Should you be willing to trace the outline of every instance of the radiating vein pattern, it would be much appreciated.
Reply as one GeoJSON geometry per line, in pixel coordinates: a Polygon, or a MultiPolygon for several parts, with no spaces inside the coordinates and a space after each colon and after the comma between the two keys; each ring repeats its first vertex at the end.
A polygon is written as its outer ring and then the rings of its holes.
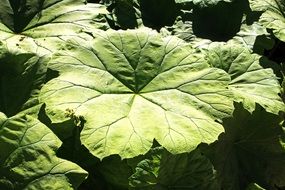
{"type": "Polygon", "coordinates": [[[196,54],[192,47],[175,37],[164,38],[152,30],[141,29],[139,30],[98,32],[93,34],[94,38],[91,46],[85,47],[71,44],[68,52],[64,50],[55,55],[49,64],[50,68],[59,72],[59,77],[48,82],[41,91],[40,100],[47,105],[46,111],[53,123],[60,123],[67,120],[65,112],[68,108],[74,110],[75,114],[83,116],[86,122],[81,133],[81,141],[95,156],[102,158],[114,154],[119,154],[123,159],[146,153],[152,145],[154,138],[171,152],[176,153],[191,151],[201,142],[210,143],[216,140],[218,136],[223,130],[222,126],[215,121],[231,115],[233,108],[232,95],[228,88],[230,78],[228,74],[220,69],[210,68],[201,55],[196,54]]]}
{"type": "Polygon", "coordinates": [[[272,29],[275,36],[279,39],[284,42],[285,40],[285,4],[284,0],[249,0],[252,11],[263,11],[263,13],[260,18],[260,21],[262,25],[269,29],[272,29]]]}
{"type": "Polygon", "coordinates": [[[107,29],[108,25],[103,15],[108,12],[107,11],[104,6],[97,4],[96,5],[90,4],[86,4],[84,0],[67,0],[63,1],[55,0],[49,0],[33,1],[29,0],[16,2],[5,0],[1,3],[0,12],[0,40],[15,49],[25,49],[38,54],[43,55],[50,53],[61,47],[65,40],[71,38],[76,38],[81,41],[83,41],[92,38],[83,31],[94,29],[107,29]]]}
{"type": "Polygon", "coordinates": [[[16,189],[14,190],[27,189],[48,189],[53,190],[62,189],[66,189],[70,190],[76,188],[87,177],[87,173],[85,171],[75,164],[66,160],[61,159],[56,156],[56,150],[60,147],[61,143],[59,139],[55,136],[51,130],[37,120],[30,116],[22,116],[18,115],[11,118],[1,118],[0,135],[0,147],[2,151],[0,158],[0,184],[1,188],[9,190],[16,189]]]}
{"type": "Polygon", "coordinates": [[[280,96],[280,85],[272,69],[268,68],[264,68],[263,65],[276,64],[256,54],[251,54],[246,48],[242,48],[238,46],[216,44],[212,44],[207,56],[207,59],[210,65],[223,69],[228,72],[231,77],[231,81],[229,87],[233,93],[236,101],[238,102],[242,102],[245,108],[250,112],[254,111],[257,103],[263,107],[269,112],[276,114],[281,111],[285,111],[285,108],[280,96]]]}

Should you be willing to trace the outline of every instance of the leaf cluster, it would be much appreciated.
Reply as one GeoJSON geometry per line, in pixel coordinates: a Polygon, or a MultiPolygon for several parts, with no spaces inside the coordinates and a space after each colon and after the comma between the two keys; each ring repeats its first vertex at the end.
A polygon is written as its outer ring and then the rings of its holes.
{"type": "Polygon", "coordinates": [[[285,189],[285,121],[285,55],[285,0],[105,0],[97,1],[75,0],[3,0],[0,7],[0,189],[7,190],[56,190],[60,189],[101,190],[254,190],[262,189],[275,190],[285,189]]]}

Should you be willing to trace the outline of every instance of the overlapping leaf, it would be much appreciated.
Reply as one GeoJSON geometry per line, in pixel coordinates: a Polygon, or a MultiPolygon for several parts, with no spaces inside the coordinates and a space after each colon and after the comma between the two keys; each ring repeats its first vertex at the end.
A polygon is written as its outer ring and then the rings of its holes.
{"type": "MultiPolygon", "coordinates": [[[[104,180],[90,183],[92,187],[105,183],[115,189],[128,189],[129,182],[132,189],[224,189],[228,190],[251,189],[285,189],[285,183],[285,145],[279,138],[284,136],[277,114],[285,110],[280,94],[284,100],[284,80],[282,93],[276,77],[271,69],[265,69],[263,63],[275,64],[251,52],[263,53],[264,49],[272,48],[271,41],[265,40],[271,30],[280,41],[285,41],[285,5],[283,0],[249,0],[252,11],[264,11],[259,23],[244,21],[244,14],[248,13],[248,0],[102,0],[101,4],[90,4],[83,0],[2,0],[0,7],[0,150],[0,189],[76,189],[87,176],[86,172],[75,164],[59,157],[78,163],[96,174],[88,179],[97,180],[99,175],[103,175],[104,180]],[[211,143],[216,140],[225,127],[226,132],[205,152],[211,158],[219,177],[217,182],[216,174],[211,163],[196,147],[201,143],[211,143]],[[234,118],[221,121],[226,117],[231,116],[233,111],[233,101],[241,102],[243,106],[236,106],[234,118]],[[96,31],[108,29],[110,24],[114,29],[141,28],[140,30],[120,31],[96,31]],[[48,65],[45,55],[51,52],[57,52],[48,65]],[[46,104],[39,116],[46,125],[42,124],[36,117],[42,103],[46,104]],[[155,32],[144,28],[145,26],[153,28],[170,37],[163,37],[155,32]],[[207,49],[206,60],[202,53],[196,53],[193,46],[203,51],[207,49]],[[66,138],[60,152],[55,154],[61,143],[58,138],[66,138]],[[157,140],[164,148],[151,148],[157,140]],[[211,41],[227,41],[231,43],[217,45],[211,41]],[[60,76],[48,73],[49,69],[55,70],[60,76]],[[105,161],[100,162],[93,155],[105,161]],[[105,158],[114,154],[119,154],[113,157],[105,158]],[[121,158],[131,158],[122,161],[121,158]]],[[[277,44],[275,49],[271,50],[270,57],[278,48],[277,44]]]]}
{"type": "Polygon", "coordinates": [[[210,161],[204,156],[201,153],[198,149],[191,152],[192,153],[186,154],[172,155],[160,147],[152,149],[137,165],[135,169],[135,173],[130,177],[130,183],[131,189],[142,190],[154,190],[159,189],[163,190],[174,189],[202,190],[206,189],[211,190],[215,190],[220,189],[218,182],[216,178],[216,174],[210,161]]]}
{"type": "Polygon", "coordinates": [[[251,54],[248,49],[230,44],[223,44],[213,43],[209,49],[207,57],[208,63],[215,67],[221,68],[222,69],[229,73],[231,77],[231,81],[229,86],[233,93],[237,102],[242,102],[245,108],[251,112],[255,110],[256,102],[262,106],[269,112],[273,113],[278,114],[279,111],[285,111],[285,106],[280,96],[280,85],[272,69],[268,68],[268,69],[262,67],[266,62],[273,64],[275,64],[255,54],[251,54]]]}
{"type": "Polygon", "coordinates": [[[103,0],[104,4],[108,7],[108,10],[112,13],[108,17],[112,24],[114,29],[132,29],[144,26],[156,29],[159,29],[164,26],[168,25],[172,25],[179,13],[179,8],[177,4],[175,4],[174,0],[151,0],[153,1],[145,0],[113,0],[111,1],[107,0],[103,0]]]}
{"type": "Polygon", "coordinates": [[[254,11],[261,11],[265,12],[261,15],[260,21],[265,27],[273,30],[274,35],[282,41],[285,41],[285,4],[284,0],[265,0],[267,1],[261,0],[249,0],[251,8],[254,11]]]}
{"type": "Polygon", "coordinates": [[[6,42],[10,47],[15,49],[20,48],[28,49],[29,51],[38,53],[38,54],[42,55],[59,48],[64,39],[74,35],[80,39],[89,39],[88,35],[82,33],[83,30],[89,30],[92,28],[107,28],[103,15],[106,11],[103,6],[100,5],[86,4],[84,0],[67,0],[63,1],[59,0],[30,0],[22,1],[2,0],[0,8],[0,40],[6,42]]]}
{"type": "Polygon", "coordinates": [[[32,112],[28,109],[38,104],[37,98],[37,94],[39,90],[45,81],[45,78],[47,69],[46,64],[47,58],[44,57],[40,57],[34,53],[12,49],[8,49],[5,45],[0,42],[0,111],[5,113],[8,116],[12,116],[16,114],[21,111],[32,112]]]}
{"type": "Polygon", "coordinates": [[[263,54],[264,50],[268,50],[274,47],[274,40],[270,38],[270,34],[268,33],[266,29],[257,22],[255,22],[249,25],[244,22],[241,26],[240,30],[232,40],[230,40],[231,42],[242,45],[248,48],[254,52],[255,53],[263,54]]]}
{"type": "Polygon", "coordinates": [[[202,142],[209,143],[214,141],[223,130],[221,125],[214,121],[231,115],[232,109],[232,93],[227,89],[230,78],[224,71],[214,68],[209,68],[208,64],[187,44],[175,37],[163,38],[155,32],[148,30],[131,30],[127,31],[112,31],[96,34],[91,47],[70,46],[67,51],[62,51],[61,54],[56,55],[50,64],[51,68],[60,72],[60,76],[46,84],[43,88],[40,96],[41,102],[46,103],[46,111],[52,122],[59,123],[67,120],[66,111],[73,110],[75,115],[83,117],[86,121],[81,134],[82,143],[97,157],[102,158],[112,154],[118,154],[124,158],[131,157],[148,152],[154,138],[172,153],[178,153],[192,150],[202,142]]]}
{"type": "Polygon", "coordinates": [[[104,1],[110,12],[110,14],[108,14],[108,18],[112,23],[113,27],[117,28],[116,27],[124,29],[132,29],[140,27],[143,23],[141,17],[142,17],[140,9],[140,5],[138,1],[136,0],[115,0],[113,1],[104,1]]]}
{"type": "MultiPolygon", "coordinates": [[[[202,40],[209,39],[213,41],[226,41],[233,38],[240,29],[244,12],[246,12],[247,4],[243,1],[235,1],[231,3],[219,3],[215,6],[205,7],[194,6],[190,7],[183,4],[181,6],[181,10],[175,22],[172,25],[165,27],[170,31],[172,35],[175,35],[191,43],[193,41],[197,40],[197,38],[201,38],[202,40]]],[[[204,1],[209,3],[211,1],[204,1]]]]}
{"type": "Polygon", "coordinates": [[[252,114],[243,109],[241,105],[237,105],[234,114],[234,118],[225,120],[224,123],[225,129],[225,133],[220,136],[218,141],[213,144],[208,155],[211,157],[215,167],[219,174],[223,189],[232,190],[237,190],[244,189],[250,183],[255,182],[266,189],[281,189],[285,187],[285,150],[282,145],[280,136],[284,138],[284,133],[279,125],[280,118],[263,110],[259,106],[252,114]]]}
{"type": "Polygon", "coordinates": [[[48,189],[53,190],[64,189],[69,190],[76,189],[87,176],[87,173],[77,165],[68,161],[59,158],[54,154],[61,144],[60,140],[44,125],[37,120],[29,116],[17,116],[10,118],[6,118],[1,114],[0,121],[0,147],[1,151],[0,158],[0,188],[4,190],[43,189],[48,189]]]}

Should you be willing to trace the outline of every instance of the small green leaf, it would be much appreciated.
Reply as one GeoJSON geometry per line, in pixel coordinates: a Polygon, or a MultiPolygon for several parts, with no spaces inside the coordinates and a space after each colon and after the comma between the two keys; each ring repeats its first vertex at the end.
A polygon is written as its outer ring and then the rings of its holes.
{"type": "Polygon", "coordinates": [[[233,118],[224,119],[225,132],[220,136],[218,141],[210,145],[210,150],[206,155],[210,157],[219,176],[223,189],[239,190],[245,188],[249,183],[253,181],[267,189],[274,189],[277,187],[284,188],[285,184],[285,150],[282,144],[281,137],[284,138],[284,133],[282,129],[279,125],[281,120],[279,116],[266,112],[259,105],[253,113],[249,113],[247,110],[243,109],[241,104],[237,104],[236,107],[233,118]]]}
{"type": "Polygon", "coordinates": [[[220,189],[219,185],[217,180],[215,171],[210,161],[204,156],[201,153],[198,148],[190,153],[186,153],[177,155],[173,155],[166,151],[161,147],[157,147],[150,150],[144,157],[137,165],[135,169],[135,173],[130,177],[130,183],[131,189],[142,190],[152,190],[159,189],[163,190],[174,189],[201,190],[207,189],[212,190],[220,189]]]}
{"type": "Polygon", "coordinates": [[[260,23],[256,22],[253,23],[249,25],[244,22],[241,26],[240,30],[232,40],[230,40],[231,42],[242,45],[248,48],[254,52],[254,53],[263,54],[264,50],[268,50],[273,48],[274,44],[274,40],[271,38],[270,33],[267,32],[266,28],[263,27],[260,23]]]}
{"type": "Polygon", "coordinates": [[[209,64],[215,67],[220,68],[228,72],[231,77],[231,81],[229,87],[232,91],[235,97],[235,101],[242,102],[244,106],[248,111],[253,112],[255,109],[257,103],[264,107],[267,111],[272,113],[277,114],[281,111],[285,111],[285,106],[280,96],[280,85],[272,69],[268,68],[263,68],[263,64],[274,64],[274,63],[256,54],[252,54],[248,49],[243,47],[230,44],[212,43],[210,46],[208,53],[207,58],[209,64]]]}
{"type": "Polygon", "coordinates": [[[13,49],[11,50],[3,44],[1,44],[0,47],[1,48],[0,53],[0,111],[5,113],[8,116],[12,116],[22,111],[37,114],[39,108],[34,109],[39,103],[37,99],[38,92],[43,84],[44,84],[46,75],[48,57],[40,57],[34,53],[28,52],[23,50],[13,49]]]}
{"type": "Polygon", "coordinates": [[[261,11],[265,12],[261,15],[260,20],[261,24],[265,27],[269,29],[272,29],[275,36],[280,40],[285,42],[285,4],[284,0],[249,0],[251,8],[254,11],[261,11]]]}
{"type": "Polygon", "coordinates": [[[6,120],[1,118],[0,123],[0,147],[1,151],[0,160],[0,185],[1,189],[10,190],[44,190],[48,189],[53,190],[64,189],[69,190],[76,189],[80,184],[87,177],[87,173],[77,165],[66,160],[61,159],[56,156],[56,151],[61,145],[60,141],[46,126],[30,116],[15,116],[6,120]]]}

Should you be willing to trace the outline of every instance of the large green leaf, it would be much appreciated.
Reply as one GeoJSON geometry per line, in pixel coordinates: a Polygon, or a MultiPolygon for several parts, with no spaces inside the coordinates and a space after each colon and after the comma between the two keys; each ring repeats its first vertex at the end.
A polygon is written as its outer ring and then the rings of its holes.
{"type": "Polygon", "coordinates": [[[216,174],[210,161],[204,156],[201,153],[198,148],[190,153],[186,153],[177,155],[173,155],[169,153],[160,147],[151,149],[137,165],[135,169],[135,173],[130,177],[130,183],[131,189],[144,190],[167,190],[171,189],[173,190],[177,189],[198,190],[215,190],[220,189],[216,178],[216,174]]]}
{"type": "Polygon", "coordinates": [[[255,110],[256,102],[262,106],[269,112],[273,113],[278,114],[279,111],[285,111],[285,106],[280,96],[281,90],[280,92],[281,87],[272,69],[268,68],[264,68],[263,65],[270,64],[276,64],[256,54],[251,54],[249,50],[243,47],[230,44],[211,43],[207,57],[208,63],[215,67],[221,68],[230,74],[231,80],[229,87],[232,91],[235,97],[235,101],[242,102],[245,108],[251,112],[255,110]]]}
{"type": "Polygon", "coordinates": [[[0,8],[0,40],[7,42],[12,48],[29,48],[29,50],[42,54],[48,53],[59,47],[63,40],[71,36],[76,36],[80,39],[82,38],[87,39],[91,37],[81,32],[84,30],[89,30],[92,28],[106,28],[107,26],[104,20],[103,14],[107,13],[104,7],[100,5],[86,4],[84,0],[27,0],[23,1],[7,0],[2,0],[0,8]]]}
{"type": "Polygon", "coordinates": [[[219,174],[223,189],[232,190],[237,190],[244,189],[250,183],[255,182],[264,188],[275,190],[285,188],[285,150],[282,146],[280,136],[284,137],[284,133],[279,125],[280,121],[280,117],[265,111],[259,106],[252,114],[243,109],[241,105],[237,105],[234,113],[234,117],[224,121],[225,133],[221,134],[218,141],[211,145],[210,154],[207,154],[212,160],[216,170],[219,174]]]}
{"type": "Polygon", "coordinates": [[[0,189],[11,190],[44,190],[48,189],[52,190],[65,189],[76,189],[87,176],[87,173],[77,165],[68,161],[58,158],[55,153],[61,144],[60,140],[44,125],[37,120],[29,116],[16,116],[6,119],[3,117],[0,118],[0,147],[1,151],[0,160],[0,189]]]}
{"type": "Polygon", "coordinates": [[[9,50],[5,45],[0,42],[0,111],[5,113],[8,117],[16,114],[21,111],[32,112],[30,108],[38,104],[37,97],[39,90],[45,81],[47,67],[47,58],[43,57],[40,57],[33,53],[25,51],[15,50],[13,49],[9,50]]]}
{"type": "Polygon", "coordinates": [[[60,73],[59,77],[47,83],[43,88],[40,96],[41,102],[46,103],[46,111],[52,122],[59,123],[69,119],[67,112],[73,111],[75,116],[86,119],[81,135],[82,142],[95,156],[102,158],[112,154],[118,154],[124,158],[131,157],[148,152],[154,138],[172,153],[178,153],[192,150],[202,142],[208,143],[213,142],[222,131],[222,126],[215,121],[231,115],[232,109],[232,93],[227,89],[230,78],[223,70],[209,67],[207,63],[187,44],[175,37],[163,38],[154,31],[145,30],[112,31],[95,34],[91,47],[81,47],[77,44],[68,46],[68,51],[63,51],[50,62],[50,67],[60,73]]]}
{"type": "Polygon", "coordinates": [[[285,4],[284,0],[249,0],[251,8],[254,11],[264,11],[260,18],[260,21],[265,27],[273,30],[274,35],[282,41],[285,41],[285,4]]]}

